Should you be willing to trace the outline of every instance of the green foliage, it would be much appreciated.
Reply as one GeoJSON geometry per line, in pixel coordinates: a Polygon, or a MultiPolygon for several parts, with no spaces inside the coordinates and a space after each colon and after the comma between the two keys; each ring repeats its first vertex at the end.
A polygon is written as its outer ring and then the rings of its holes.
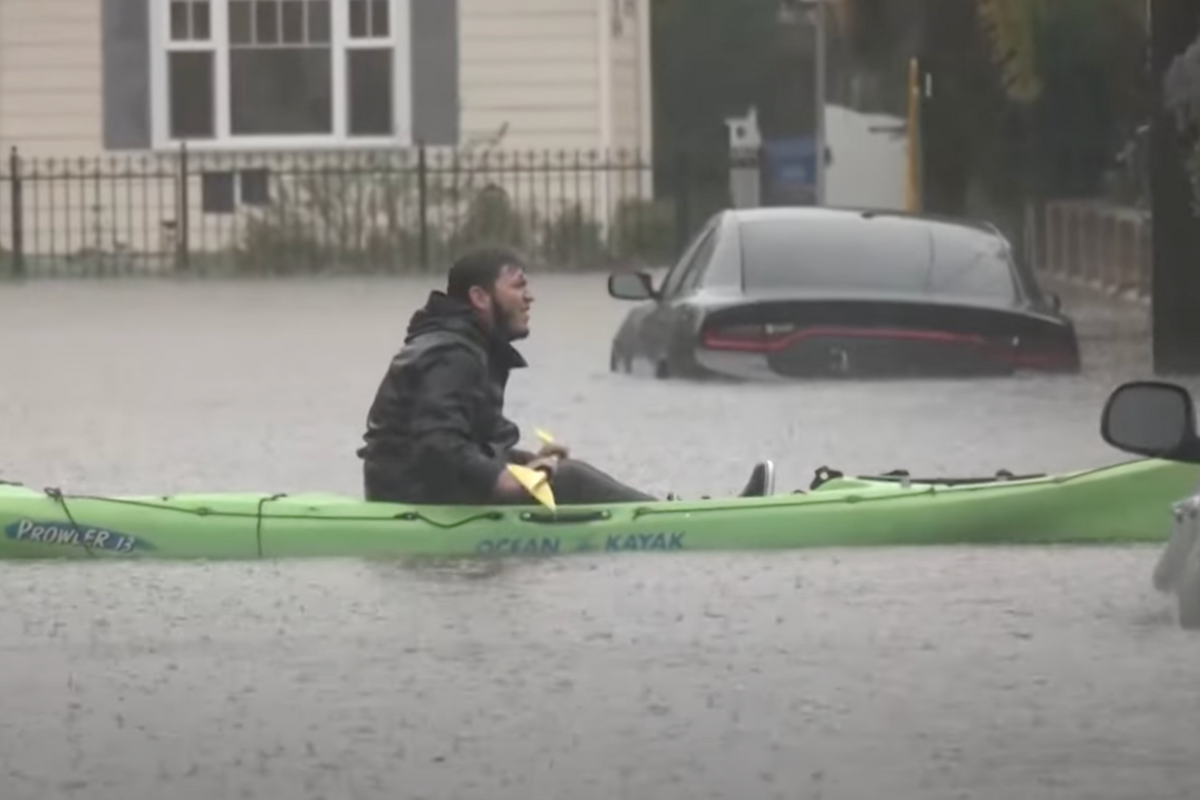
{"type": "Polygon", "coordinates": [[[487,185],[469,200],[466,213],[460,225],[450,232],[448,242],[452,250],[459,251],[482,245],[502,244],[507,246],[524,249],[528,248],[534,239],[532,215],[524,213],[514,205],[507,192],[495,185],[487,185]]]}
{"type": "Polygon", "coordinates": [[[233,264],[239,273],[279,275],[371,269],[376,270],[404,256],[412,237],[410,205],[406,200],[414,187],[411,172],[397,169],[385,154],[354,161],[353,167],[322,165],[285,175],[277,182],[275,198],[264,209],[247,215],[238,245],[233,250],[233,264]]]}
{"type": "Polygon", "coordinates": [[[915,54],[908,49],[908,41],[895,33],[913,22],[919,4],[907,0],[837,0],[835,22],[841,40],[858,65],[872,72],[893,73],[904,70],[908,58],[915,54]]]}
{"type": "Polygon", "coordinates": [[[1185,167],[1192,190],[1194,214],[1200,215],[1200,39],[1198,39],[1174,60],[1164,79],[1164,101],[1168,110],[1174,114],[1177,126],[1182,138],[1185,155],[1185,167]]]}
{"type": "MultiPolygon", "coordinates": [[[[332,167],[279,180],[273,203],[245,215],[228,267],[246,275],[282,275],[323,273],[412,272],[422,268],[420,193],[410,175],[382,162],[370,168],[335,172],[332,167]]],[[[676,247],[675,203],[624,197],[615,204],[607,229],[597,209],[575,202],[543,217],[513,199],[501,186],[480,180],[476,171],[465,169],[437,173],[443,181],[435,186],[431,174],[423,196],[427,204],[424,232],[429,267],[446,264],[464,250],[487,245],[505,245],[524,250],[534,264],[555,268],[586,269],[603,267],[615,262],[670,263],[676,247]]]]}
{"type": "Polygon", "coordinates": [[[541,233],[541,252],[544,258],[555,265],[573,268],[601,267],[609,261],[601,225],[586,215],[581,205],[577,203],[569,206],[556,217],[544,223],[541,233]]]}
{"type": "Polygon", "coordinates": [[[614,223],[613,251],[615,259],[626,264],[638,263],[658,266],[671,263],[676,255],[679,236],[676,226],[676,207],[674,202],[666,200],[650,201],[638,199],[629,199],[617,205],[614,223]]]}
{"type": "Polygon", "coordinates": [[[982,24],[989,37],[994,58],[1001,73],[1004,86],[1010,98],[1019,102],[1031,102],[1041,94],[1043,87],[1039,67],[1038,34],[1048,11],[1047,4],[1058,0],[978,0],[982,24]]]}
{"type": "Polygon", "coordinates": [[[773,61],[779,35],[778,0],[652,0],[652,40],[655,147],[659,186],[675,187],[674,160],[682,151],[698,158],[726,156],[728,144],[725,117],[744,115],[751,105],[763,105],[764,92],[777,78],[773,61]]]}
{"type": "Polygon", "coordinates": [[[1194,215],[1200,217],[1200,145],[1193,139],[1185,151],[1185,167],[1192,192],[1192,209],[1194,215]]]}
{"type": "Polygon", "coordinates": [[[1032,110],[1030,136],[1036,158],[1031,165],[1037,191],[1059,194],[1087,195],[1100,193],[1102,177],[1125,140],[1129,138],[1144,115],[1140,82],[1142,49],[1146,30],[1139,11],[1126,0],[1054,0],[1037,33],[1038,67],[1045,89],[1032,110]]]}
{"type": "MultiPolygon", "coordinates": [[[[1086,194],[1099,192],[1102,179],[1119,149],[1146,116],[1142,80],[1145,37],[1144,0],[928,0],[931,16],[923,22],[931,47],[927,60],[937,68],[942,91],[935,131],[926,131],[936,139],[930,158],[945,168],[939,182],[973,183],[985,193],[1015,198],[1030,194],[1086,194]]],[[[897,59],[917,55],[914,44],[885,34],[898,23],[884,21],[883,12],[921,15],[921,4],[897,0],[842,0],[848,9],[839,17],[849,25],[871,29],[846,31],[849,42],[882,49],[889,55],[859,53],[862,66],[885,62],[894,71],[897,59]]]]}

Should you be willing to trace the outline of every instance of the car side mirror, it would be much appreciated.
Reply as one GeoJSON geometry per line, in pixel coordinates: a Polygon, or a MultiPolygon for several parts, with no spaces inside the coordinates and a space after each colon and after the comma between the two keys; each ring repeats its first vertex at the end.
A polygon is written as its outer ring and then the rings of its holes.
{"type": "Polygon", "coordinates": [[[614,273],[608,277],[608,291],[611,297],[624,300],[640,300],[655,299],[657,295],[650,275],[643,271],[614,273]]]}
{"type": "Polygon", "coordinates": [[[1144,456],[1200,464],[1200,444],[1197,440],[1193,399],[1185,388],[1171,383],[1152,381],[1135,381],[1123,384],[1113,391],[1103,409],[1101,421],[1101,436],[1106,443],[1123,451],[1144,456]]]}

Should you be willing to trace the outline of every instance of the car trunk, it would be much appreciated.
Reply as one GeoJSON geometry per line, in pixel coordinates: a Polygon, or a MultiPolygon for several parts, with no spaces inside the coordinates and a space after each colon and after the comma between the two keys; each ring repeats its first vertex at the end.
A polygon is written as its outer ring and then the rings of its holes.
{"type": "Polygon", "coordinates": [[[1008,309],[938,301],[825,298],[754,301],[709,312],[701,333],[701,346],[711,350],[738,351],[765,355],[774,372],[787,376],[838,375],[919,375],[1008,374],[1020,368],[1070,372],[1078,368],[1078,357],[1070,330],[1054,321],[1008,309]]]}

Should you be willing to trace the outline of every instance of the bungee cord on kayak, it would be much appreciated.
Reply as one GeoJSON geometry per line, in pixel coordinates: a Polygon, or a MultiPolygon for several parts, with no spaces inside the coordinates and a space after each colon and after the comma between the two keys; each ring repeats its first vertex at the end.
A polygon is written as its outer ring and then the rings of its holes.
{"type": "MultiPolygon", "coordinates": [[[[83,530],[77,524],[63,493],[58,487],[48,487],[44,489],[46,495],[57,502],[69,521],[71,526],[82,537],[83,530]]],[[[86,540],[81,540],[80,545],[81,549],[91,558],[95,558],[95,554],[86,540]]]]}

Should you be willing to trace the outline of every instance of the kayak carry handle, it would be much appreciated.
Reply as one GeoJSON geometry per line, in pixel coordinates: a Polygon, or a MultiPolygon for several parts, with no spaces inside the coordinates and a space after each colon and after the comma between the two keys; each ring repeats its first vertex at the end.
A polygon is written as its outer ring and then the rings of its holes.
{"type": "Polygon", "coordinates": [[[520,514],[521,521],[543,524],[569,524],[591,522],[607,520],[611,517],[611,513],[605,510],[591,511],[559,510],[555,512],[537,512],[527,511],[520,514]]]}

